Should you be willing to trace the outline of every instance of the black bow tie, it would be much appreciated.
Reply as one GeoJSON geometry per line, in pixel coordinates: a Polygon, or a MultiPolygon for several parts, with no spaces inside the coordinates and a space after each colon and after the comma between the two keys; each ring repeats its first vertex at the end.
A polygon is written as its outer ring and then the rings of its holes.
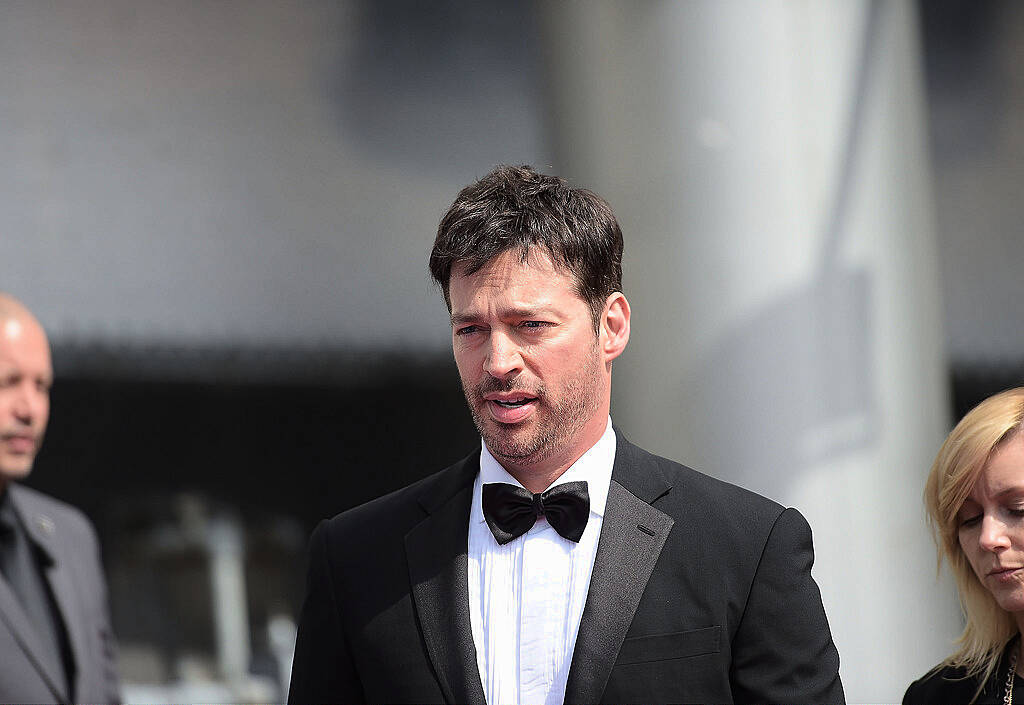
{"type": "Polygon", "coordinates": [[[583,534],[589,517],[590,501],[586,481],[574,481],[555,486],[542,493],[533,494],[523,488],[505,483],[494,483],[484,484],[482,490],[482,506],[485,519],[497,542],[503,545],[525,533],[533,526],[538,516],[544,516],[551,525],[562,537],[578,543],[583,534]]]}

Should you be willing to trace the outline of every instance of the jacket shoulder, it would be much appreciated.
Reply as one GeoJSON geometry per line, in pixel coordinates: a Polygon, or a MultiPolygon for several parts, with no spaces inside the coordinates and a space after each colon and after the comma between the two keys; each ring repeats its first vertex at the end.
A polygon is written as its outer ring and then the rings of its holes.
{"type": "Polygon", "coordinates": [[[12,500],[19,511],[24,515],[45,515],[55,522],[74,530],[86,533],[90,536],[95,537],[95,531],[91,522],[81,510],[61,500],[20,484],[11,484],[9,488],[12,500]]]}
{"type": "MultiPolygon", "coordinates": [[[[959,667],[937,666],[922,677],[909,685],[903,697],[903,705],[929,705],[933,703],[968,703],[972,701],[978,688],[979,682],[977,677],[968,677],[964,669],[959,667]]],[[[987,702],[986,697],[990,695],[986,690],[980,694],[977,703],[987,702]]]]}
{"type": "Polygon", "coordinates": [[[689,512],[702,510],[714,514],[735,515],[748,524],[752,520],[762,520],[771,524],[787,509],[777,502],[745,488],[714,477],[677,462],[651,453],[630,443],[620,436],[619,441],[625,445],[621,461],[634,466],[636,473],[644,478],[640,482],[659,482],[671,489],[656,505],[683,503],[689,512]]]}
{"type": "Polygon", "coordinates": [[[730,563],[740,571],[736,584],[748,585],[761,564],[769,547],[774,546],[774,555],[790,557],[811,546],[811,528],[798,509],[788,509],[777,502],[739,486],[713,477],[676,462],[632,446],[627,449],[631,459],[631,471],[622,475],[623,479],[636,482],[640,492],[646,492],[648,496],[638,496],[672,518],[676,524],[668,539],[670,545],[689,554],[696,550],[694,546],[712,547],[716,555],[730,555],[730,563]]]}
{"type": "Polygon", "coordinates": [[[378,536],[397,534],[402,536],[425,516],[428,510],[446,501],[471,484],[479,468],[479,449],[456,463],[404,487],[340,513],[325,522],[327,532],[333,536],[346,535],[353,530],[363,535],[369,532],[380,532],[378,536]]]}

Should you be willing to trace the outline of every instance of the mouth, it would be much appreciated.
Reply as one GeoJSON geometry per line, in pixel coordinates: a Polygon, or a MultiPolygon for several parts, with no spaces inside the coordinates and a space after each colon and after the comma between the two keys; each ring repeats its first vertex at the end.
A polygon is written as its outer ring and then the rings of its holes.
{"type": "Polygon", "coordinates": [[[521,422],[532,414],[538,402],[538,398],[521,392],[488,393],[484,398],[490,415],[494,420],[504,424],[512,424],[521,422]]]}
{"type": "Polygon", "coordinates": [[[34,451],[36,444],[36,440],[34,436],[21,434],[6,434],[0,437],[0,438],[10,451],[16,454],[28,454],[34,451]]]}
{"type": "Polygon", "coordinates": [[[534,401],[536,401],[536,397],[521,395],[517,395],[509,397],[502,397],[494,395],[490,395],[485,399],[504,408],[512,409],[521,407],[534,401]]]}
{"type": "Polygon", "coordinates": [[[998,567],[988,572],[988,577],[993,577],[998,580],[1004,580],[1012,577],[1021,570],[1021,567],[998,567]]]}

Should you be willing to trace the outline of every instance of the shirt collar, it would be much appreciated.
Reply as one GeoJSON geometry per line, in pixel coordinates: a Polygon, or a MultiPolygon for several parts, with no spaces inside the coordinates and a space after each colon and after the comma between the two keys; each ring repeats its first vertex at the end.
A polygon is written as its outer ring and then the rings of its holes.
{"type": "MultiPolygon", "coordinates": [[[[591,513],[603,517],[605,510],[616,450],[616,436],[609,416],[603,436],[561,475],[552,483],[551,487],[573,481],[582,480],[587,481],[591,513]]],[[[474,485],[472,514],[476,523],[485,522],[480,499],[483,484],[496,483],[506,483],[523,487],[490,453],[485,443],[481,440],[480,471],[476,478],[474,485]]]]}

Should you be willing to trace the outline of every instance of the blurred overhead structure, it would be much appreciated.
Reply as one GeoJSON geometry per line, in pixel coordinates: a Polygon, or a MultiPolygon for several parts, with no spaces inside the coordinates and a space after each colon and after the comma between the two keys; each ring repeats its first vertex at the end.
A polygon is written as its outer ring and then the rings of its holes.
{"type": "Polygon", "coordinates": [[[626,232],[625,290],[635,308],[630,349],[616,366],[614,418],[639,444],[797,507],[807,516],[815,532],[816,574],[842,658],[842,672],[850,702],[897,702],[907,684],[946,654],[957,627],[951,587],[934,581],[934,550],[926,534],[921,498],[924,477],[946,429],[948,408],[937,263],[931,215],[923,92],[913,4],[841,0],[809,3],[706,0],[702,2],[545,4],[559,150],[568,174],[609,198],[626,232]]]}

